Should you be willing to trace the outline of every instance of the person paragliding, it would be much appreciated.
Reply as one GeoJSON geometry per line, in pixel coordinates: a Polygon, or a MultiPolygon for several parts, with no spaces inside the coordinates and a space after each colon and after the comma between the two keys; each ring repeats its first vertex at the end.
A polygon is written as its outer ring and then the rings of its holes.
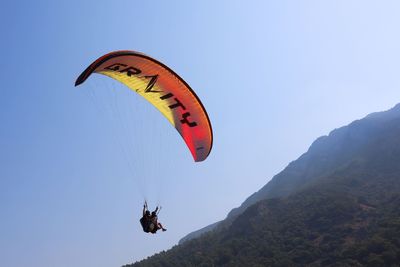
{"type": "Polygon", "coordinates": [[[168,229],[164,228],[160,222],[158,222],[158,218],[157,213],[159,211],[159,207],[156,207],[156,210],[151,213],[151,224],[154,226],[151,232],[151,233],[155,234],[157,231],[161,229],[163,232],[167,230],[168,229]]]}
{"type": "Polygon", "coordinates": [[[149,233],[150,231],[149,227],[151,222],[151,217],[150,210],[149,212],[147,205],[147,203],[146,200],[143,206],[142,218],[140,219],[140,223],[142,227],[144,232],[149,233]]]}
{"type": "Polygon", "coordinates": [[[164,228],[161,223],[158,222],[158,212],[160,211],[160,207],[159,209],[158,205],[154,211],[150,213],[149,209],[148,208],[146,200],[143,206],[142,218],[140,219],[140,223],[142,227],[144,232],[149,233],[155,234],[158,230],[166,231],[167,229],[164,228]]]}
{"type": "MultiPolygon", "coordinates": [[[[105,75],[125,85],[131,90],[145,99],[161,112],[161,113],[179,133],[183,139],[192,155],[195,162],[200,162],[205,160],[210,154],[213,144],[213,133],[210,120],[205,108],[197,95],[191,87],[177,74],[170,68],[164,64],[153,58],[140,52],[124,50],[125,51],[115,51],[102,56],[89,65],[79,76],[75,82],[75,86],[82,84],[94,73],[105,75]]],[[[142,218],[140,220],[144,232],[155,234],[158,230],[167,231],[158,221],[157,213],[161,210],[157,207],[151,214],[145,201],[143,208],[142,218]]]]}

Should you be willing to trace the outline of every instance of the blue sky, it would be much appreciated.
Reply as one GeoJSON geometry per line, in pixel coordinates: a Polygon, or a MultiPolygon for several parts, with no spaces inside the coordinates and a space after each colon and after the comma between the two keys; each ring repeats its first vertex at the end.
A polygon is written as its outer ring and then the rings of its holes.
{"type": "Polygon", "coordinates": [[[0,249],[1,266],[117,266],[138,260],[171,247],[186,234],[221,219],[248,196],[259,189],[290,162],[305,152],[312,141],[334,129],[373,112],[389,109],[400,101],[399,2],[394,1],[253,1],[57,1],[10,1],[1,4],[0,22],[2,61],[0,100],[0,249]],[[123,87],[105,78],[94,76],[81,86],[74,88],[74,80],[87,65],[103,54],[120,49],[141,51],[156,58],[171,67],[187,81],[200,97],[208,112],[214,129],[214,147],[208,159],[201,163],[194,163],[189,152],[177,133],[156,110],[123,87]],[[144,196],[152,206],[160,204],[164,207],[159,217],[169,231],[152,236],[142,233],[138,221],[144,196]]]}

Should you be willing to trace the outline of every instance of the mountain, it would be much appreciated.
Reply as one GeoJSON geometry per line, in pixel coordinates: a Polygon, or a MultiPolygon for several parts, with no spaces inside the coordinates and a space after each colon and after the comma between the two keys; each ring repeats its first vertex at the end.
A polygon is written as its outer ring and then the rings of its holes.
{"type": "MultiPolygon", "coordinates": [[[[230,222],[250,206],[261,200],[271,198],[288,196],[294,191],[307,186],[310,183],[322,176],[327,174],[352,160],[368,142],[370,142],[386,123],[392,120],[400,117],[400,103],[389,111],[372,113],[363,119],[355,121],[349,125],[334,130],[327,136],[323,136],[317,139],[310,147],[308,151],[292,162],[281,172],[272,178],[273,179],[257,192],[253,194],[244,201],[241,206],[230,211],[224,222],[230,222]]],[[[199,230],[189,234],[180,240],[180,244],[191,239],[198,237],[203,234],[214,229],[224,221],[221,221],[205,227],[199,230]]]]}
{"type": "Polygon", "coordinates": [[[199,237],[187,241],[174,247],[166,252],[162,252],[142,261],[126,266],[294,266],[399,266],[400,258],[400,104],[388,111],[372,114],[347,126],[332,131],[328,136],[320,137],[312,144],[307,152],[291,163],[265,186],[247,199],[239,208],[232,210],[224,221],[218,223],[199,237]]]}

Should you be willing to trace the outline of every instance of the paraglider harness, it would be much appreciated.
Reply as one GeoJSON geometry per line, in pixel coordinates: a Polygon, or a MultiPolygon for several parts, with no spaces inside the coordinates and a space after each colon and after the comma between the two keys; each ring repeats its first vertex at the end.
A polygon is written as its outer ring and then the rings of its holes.
{"type": "Polygon", "coordinates": [[[151,231],[150,226],[150,224],[152,224],[150,220],[144,217],[143,216],[140,220],[140,222],[144,232],[149,233],[151,231]]]}
{"type": "MultiPolygon", "coordinates": [[[[142,218],[140,219],[140,223],[142,227],[144,232],[149,233],[156,233],[158,229],[158,227],[157,218],[154,222],[154,216],[153,218],[151,214],[150,216],[145,213],[145,211],[148,211],[147,202],[145,201],[142,218]]],[[[161,205],[158,209],[158,206],[155,211],[152,213],[155,213],[156,218],[157,217],[162,208],[161,205]]]]}

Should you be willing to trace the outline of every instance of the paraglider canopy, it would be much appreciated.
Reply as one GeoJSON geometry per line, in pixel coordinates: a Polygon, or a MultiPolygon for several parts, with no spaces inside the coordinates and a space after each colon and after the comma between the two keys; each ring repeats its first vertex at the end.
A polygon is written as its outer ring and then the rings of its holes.
{"type": "Polygon", "coordinates": [[[143,97],[158,109],[169,121],[173,125],[183,138],[196,162],[205,160],[211,151],[213,140],[212,128],[209,118],[205,109],[199,98],[186,82],[167,66],[160,62],[144,54],[133,51],[116,51],[105,55],[99,58],[90,65],[78,78],[75,83],[75,87],[81,84],[93,73],[99,73],[110,77],[122,83],[143,97]]]}

